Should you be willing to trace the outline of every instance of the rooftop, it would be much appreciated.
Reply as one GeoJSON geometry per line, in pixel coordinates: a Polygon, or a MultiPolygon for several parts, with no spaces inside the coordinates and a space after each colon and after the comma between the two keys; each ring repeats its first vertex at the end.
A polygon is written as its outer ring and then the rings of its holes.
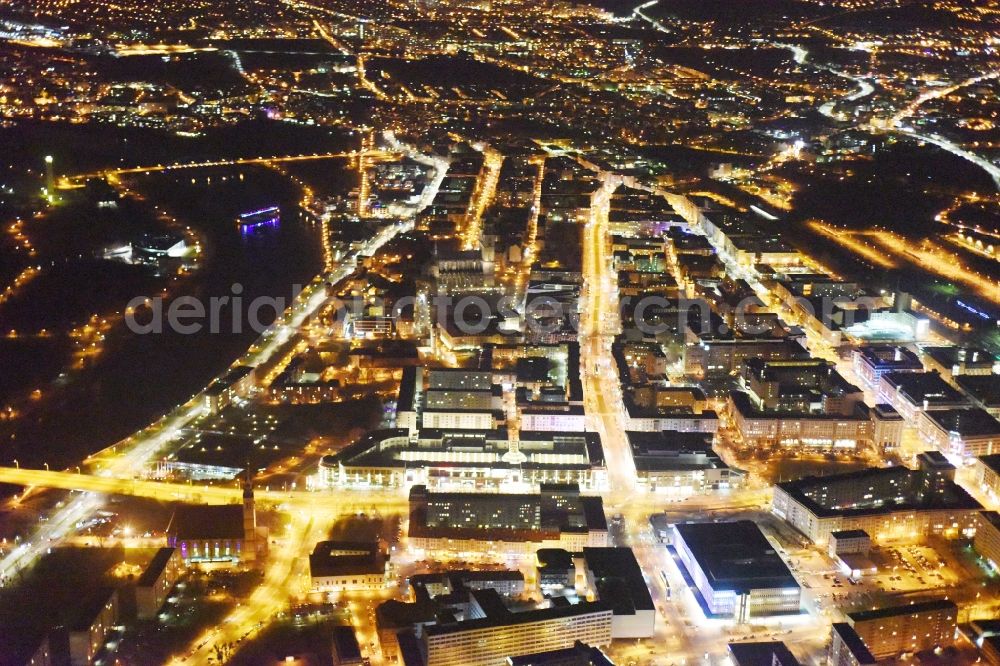
{"type": "Polygon", "coordinates": [[[511,666],[614,666],[613,662],[597,647],[593,647],[577,640],[573,647],[519,656],[508,657],[507,663],[511,666]]]}
{"type": "Polygon", "coordinates": [[[871,410],[877,415],[879,419],[886,420],[902,420],[903,418],[893,406],[883,403],[877,403],[871,410]]]}
{"type": "Polygon", "coordinates": [[[918,356],[905,347],[897,346],[866,346],[858,349],[857,353],[865,363],[879,369],[893,369],[897,370],[910,369],[917,371],[923,370],[923,366],[918,356]]]}
{"type": "Polygon", "coordinates": [[[861,638],[851,625],[845,622],[839,622],[832,625],[833,631],[837,633],[842,641],[860,665],[865,666],[876,663],[875,657],[871,653],[869,649],[861,638]]]}
{"type": "Polygon", "coordinates": [[[762,642],[729,643],[728,647],[735,666],[800,666],[799,662],[784,643],[779,641],[762,642]]]}
{"type": "Polygon", "coordinates": [[[336,626],[333,628],[332,643],[333,649],[337,657],[342,660],[361,660],[362,654],[353,627],[344,625],[346,626],[336,626]]]}
{"type": "Polygon", "coordinates": [[[214,539],[229,539],[236,540],[244,538],[243,505],[233,504],[216,506],[178,505],[175,510],[167,529],[168,534],[180,541],[194,541],[214,539]]]}
{"type": "Polygon", "coordinates": [[[674,528],[698,563],[714,590],[727,590],[742,591],[758,588],[799,588],[798,584],[786,565],[754,522],[749,520],[740,520],[716,523],[678,523],[674,528]]]}
{"type": "Polygon", "coordinates": [[[317,543],[309,557],[310,571],[312,577],[342,576],[341,575],[381,573],[385,571],[386,554],[375,542],[329,541],[322,541],[317,543]]]}
{"type": "Polygon", "coordinates": [[[937,372],[889,372],[884,375],[882,381],[891,387],[897,389],[900,395],[908,399],[911,403],[919,405],[926,403],[932,405],[965,403],[966,399],[960,392],[944,381],[937,372]]]}
{"type": "Polygon", "coordinates": [[[850,530],[843,530],[831,532],[830,536],[839,539],[868,538],[869,534],[863,529],[854,529],[850,530]]]}
{"type": "Polygon", "coordinates": [[[964,392],[986,408],[995,408],[1000,407],[1000,375],[989,374],[991,375],[959,375],[955,377],[955,381],[964,392]]]}
{"type": "Polygon", "coordinates": [[[872,610],[852,612],[847,614],[852,624],[885,618],[928,612],[950,612],[957,616],[957,607],[954,602],[946,599],[938,599],[905,605],[891,606],[872,610]]]}
{"type": "Polygon", "coordinates": [[[942,366],[951,369],[955,366],[963,364],[967,367],[992,367],[996,360],[994,356],[982,348],[954,346],[950,347],[924,347],[922,351],[942,366]]]}
{"type": "Polygon", "coordinates": [[[70,631],[89,631],[97,617],[112,600],[117,593],[116,589],[109,587],[105,587],[98,590],[87,598],[83,599],[81,604],[76,605],[75,619],[70,623],[68,627],[70,631]]]}
{"type": "Polygon", "coordinates": [[[506,494],[467,492],[435,492],[422,485],[414,485],[409,493],[410,513],[409,533],[411,537],[466,539],[484,539],[492,541],[533,541],[557,538],[560,533],[584,533],[592,530],[607,531],[607,522],[601,496],[580,496],[577,484],[543,484],[538,494],[506,494]],[[495,508],[500,502],[513,507],[520,506],[535,509],[539,518],[535,526],[486,527],[447,525],[427,525],[428,507],[435,506],[440,513],[443,506],[448,506],[448,514],[456,514],[461,507],[483,510],[495,508]]]}
{"type": "Polygon", "coordinates": [[[444,635],[501,626],[507,626],[576,617],[583,615],[612,612],[611,606],[599,601],[595,602],[582,601],[576,604],[561,605],[549,608],[510,613],[500,617],[488,617],[452,623],[432,625],[425,628],[425,633],[429,638],[444,635]]]}
{"type": "Polygon", "coordinates": [[[961,487],[949,480],[935,486],[936,490],[929,490],[923,483],[924,473],[900,466],[881,468],[868,468],[845,473],[819,477],[809,476],[796,480],[776,484],[779,488],[819,517],[875,515],[900,511],[948,509],[965,510],[981,510],[981,505],[961,487]],[[873,489],[877,483],[886,484],[880,488],[883,493],[867,492],[867,499],[859,499],[856,490],[859,484],[866,484],[873,489]]]}
{"type": "Polygon", "coordinates": [[[727,469],[726,465],[712,448],[713,438],[711,433],[667,431],[654,432],[638,431],[627,431],[626,434],[635,466],[640,471],[663,471],[709,469],[727,469]]]}
{"type": "MultiPolygon", "coordinates": [[[[403,468],[419,466],[450,467],[489,467],[499,469],[511,467],[512,463],[504,462],[503,457],[510,449],[510,439],[506,430],[453,430],[422,428],[413,441],[407,429],[394,428],[371,431],[338,452],[324,457],[321,464],[325,467],[368,467],[403,468]],[[470,461],[467,452],[477,452],[477,462],[470,461]]],[[[604,455],[600,435],[595,432],[549,432],[521,431],[518,449],[528,458],[519,467],[530,469],[584,469],[604,466],[604,455]]]]}
{"type": "Polygon", "coordinates": [[[926,416],[932,420],[936,425],[946,432],[955,433],[963,437],[970,437],[1000,435],[1000,422],[986,411],[978,408],[964,409],[934,410],[926,412],[926,416]]]}
{"type": "Polygon", "coordinates": [[[654,605],[642,571],[631,548],[617,547],[584,547],[583,552],[586,567],[593,575],[598,598],[612,606],[615,615],[631,615],[637,611],[654,609],[654,605]]]}
{"type": "Polygon", "coordinates": [[[461,569],[459,570],[450,570],[438,573],[418,574],[409,577],[409,583],[413,588],[416,598],[430,599],[431,595],[427,590],[427,586],[440,585],[450,591],[445,594],[468,593],[469,588],[478,589],[502,582],[524,583],[524,576],[520,571],[512,570],[488,570],[482,571],[461,569]]]}
{"type": "Polygon", "coordinates": [[[536,558],[540,567],[548,567],[562,569],[570,569],[575,566],[572,554],[564,549],[558,548],[544,548],[536,550],[536,558]]]}
{"type": "Polygon", "coordinates": [[[136,583],[136,587],[148,587],[154,584],[166,567],[171,558],[177,550],[174,548],[164,547],[159,549],[150,561],[136,583]]]}
{"type": "Polygon", "coordinates": [[[815,421],[830,420],[844,421],[849,420],[868,420],[870,411],[863,403],[858,403],[854,412],[848,416],[836,413],[810,412],[802,411],[759,409],[748,392],[739,390],[729,391],[729,397],[733,406],[743,417],[756,419],[767,418],[777,419],[782,418],[793,418],[803,420],[811,420],[815,421]]]}
{"type": "Polygon", "coordinates": [[[405,628],[415,625],[434,621],[438,610],[438,605],[430,600],[424,601],[418,600],[412,603],[391,599],[376,607],[376,618],[379,628],[405,628]]]}
{"type": "Polygon", "coordinates": [[[979,513],[981,519],[987,522],[1000,532],[1000,512],[994,511],[983,511],[979,513]]]}
{"type": "Polygon", "coordinates": [[[980,456],[977,460],[984,466],[996,473],[1000,475],[1000,454],[992,454],[990,455],[980,456]]]}

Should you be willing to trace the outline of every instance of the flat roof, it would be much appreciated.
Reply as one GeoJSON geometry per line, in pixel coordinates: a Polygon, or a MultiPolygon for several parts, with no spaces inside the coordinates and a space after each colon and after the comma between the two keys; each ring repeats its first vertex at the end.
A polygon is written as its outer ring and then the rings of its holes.
{"type": "Polygon", "coordinates": [[[848,613],[847,616],[853,623],[870,621],[880,619],[925,612],[952,611],[957,615],[957,605],[952,601],[945,599],[937,599],[905,605],[890,606],[872,610],[860,611],[848,613]]]}
{"type": "Polygon", "coordinates": [[[379,628],[400,628],[409,627],[415,624],[424,623],[433,621],[438,610],[438,605],[429,600],[418,600],[412,603],[400,601],[395,599],[390,599],[376,607],[376,620],[379,628]]]}
{"type": "Polygon", "coordinates": [[[465,369],[459,368],[428,368],[426,375],[428,389],[456,388],[489,389],[492,384],[492,372],[488,370],[465,369]],[[455,387],[450,385],[456,378],[461,386],[455,387]]]}
{"type": "Polygon", "coordinates": [[[922,370],[923,366],[918,356],[904,346],[892,345],[874,345],[861,347],[857,351],[858,355],[868,364],[879,368],[912,368],[916,370],[922,370]]]}
{"type": "Polygon", "coordinates": [[[943,366],[951,366],[963,363],[967,366],[974,366],[991,367],[995,362],[995,357],[983,348],[955,346],[947,347],[938,347],[924,347],[922,351],[943,366]]]}
{"type": "Polygon", "coordinates": [[[682,471],[706,469],[728,469],[728,465],[715,452],[712,445],[714,437],[712,433],[670,431],[647,432],[643,431],[627,431],[626,435],[633,461],[638,471],[682,471]]]}
{"type": "Polygon", "coordinates": [[[991,435],[1000,436],[1000,422],[986,411],[978,408],[971,408],[967,409],[931,410],[924,414],[944,431],[956,433],[963,437],[973,437],[991,435]]]}
{"type": "Polygon", "coordinates": [[[762,642],[729,643],[728,647],[735,666],[801,666],[799,662],[784,643],[779,641],[762,642]]]}
{"type": "Polygon", "coordinates": [[[409,582],[415,589],[422,588],[426,589],[427,585],[446,584],[452,593],[458,591],[467,590],[469,584],[508,582],[524,582],[524,575],[518,570],[474,570],[460,569],[458,570],[449,570],[437,573],[416,574],[409,577],[409,582]]]}
{"type": "Polygon", "coordinates": [[[631,548],[623,547],[584,547],[583,554],[587,569],[593,574],[598,598],[612,606],[615,615],[630,615],[638,611],[654,609],[653,601],[641,569],[631,548]]]}
{"type": "Polygon", "coordinates": [[[501,626],[508,626],[568,618],[597,613],[611,613],[613,609],[607,604],[600,601],[590,602],[582,601],[576,604],[512,613],[501,618],[481,618],[446,624],[438,624],[425,627],[424,634],[431,637],[501,626]]]}
{"type": "Polygon", "coordinates": [[[996,530],[1000,531],[1000,512],[994,511],[980,511],[980,517],[984,520],[991,524],[996,530]]]}
{"type": "Polygon", "coordinates": [[[649,455],[666,454],[681,452],[711,452],[714,435],[711,433],[666,430],[662,431],[626,431],[626,437],[633,449],[649,455]]]}
{"type": "Polygon", "coordinates": [[[946,481],[937,492],[922,492],[922,485],[917,482],[922,473],[902,466],[880,468],[868,468],[844,473],[818,477],[808,476],[797,480],[779,483],[775,485],[818,517],[877,515],[918,510],[954,509],[959,510],[981,510],[982,506],[960,486],[951,481],[946,481]],[[896,477],[897,489],[910,491],[898,501],[886,502],[884,497],[871,498],[872,503],[851,508],[838,508],[840,503],[837,486],[842,485],[848,490],[859,481],[875,482],[879,476],[896,477]],[[822,490],[823,504],[812,496],[816,490],[822,490]]]}
{"type": "Polygon", "coordinates": [[[543,484],[539,493],[531,494],[505,494],[470,492],[445,492],[429,491],[425,485],[412,485],[409,495],[410,515],[409,532],[411,537],[466,539],[512,542],[544,540],[557,537],[561,533],[582,533],[607,530],[607,523],[602,498],[598,496],[581,496],[577,484],[543,484]],[[430,526],[426,525],[427,505],[431,503],[449,502],[488,505],[500,502],[511,504],[533,505],[539,507],[541,522],[540,529],[522,528],[489,528],[446,526],[430,526]],[[556,495],[568,497],[557,508],[545,510],[546,498],[556,495]]]}
{"type": "Polygon", "coordinates": [[[170,547],[164,547],[159,549],[147,565],[145,569],[136,582],[136,587],[147,587],[153,585],[162,573],[173,555],[177,549],[170,547]]]}
{"type": "Polygon", "coordinates": [[[726,590],[743,591],[760,588],[799,588],[798,584],[786,565],[754,522],[749,520],[723,522],[681,523],[675,524],[674,528],[699,564],[713,590],[726,590]]]}
{"type": "Polygon", "coordinates": [[[861,666],[866,666],[876,663],[876,659],[871,653],[869,649],[861,638],[851,625],[845,622],[833,623],[832,628],[839,636],[841,640],[861,666]]]}
{"type": "Polygon", "coordinates": [[[614,666],[613,662],[599,649],[576,640],[573,647],[519,656],[508,656],[507,663],[511,666],[614,666]]]}
{"type": "Polygon", "coordinates": [[[978,457],[978,461],[985,466],[996,473],[1000,474],[1000,454],[991,454],[978,457]]]}
{"type": "MultiPolygon", "coordinates": [[[[447,413],[470,414],[486,414],[490,415],[497,421],[503,421],[505,418],[505,413],[501,410],[474,408],[452,407],[426,407],[422,410],[422,414],[434,413],[449,414],[447,413]]],[[[428,391],[428,393],[441,392],[437,389],[432,391],[428,391]]],[[[464,392],[464,389],[458,389],[464,392]]]]}
{"type": "Polygon", "coordinates": [[[77,612],[74,621],[69,624],[69,631],[89,631],[98,615],[103,611],[105,607],[117,593],[116,589],[108,587],[104,587],[97,590],[87,598],[83,600],[83,603],[77,607],[77,612]]]}
{"type": "MultiPolygon", "coordinates": [[[[408,429],[392,428],[370,431],[336,453],[322,457],[321,465],[325,467],[381,467],[386,468],[431,467],[487,467],[505,469],[516,465],[504,461],[503,456],[510,449],[507,429],[481,430],[439,429],[423,428],[418,431],[416,441],[411,441],[408,429]],[[454,460],[448,460],[439,455],[429,459],[431,453],[467,451],[477,449],[496,454],[496,459],[489,462],[471,462],[460,460],[461,456],[456,455],[454,460]]],[[[530,458],[517,466],[526,469],[585,469],[605,466],[605,461],[600,435],[595,432],[521,431],[519,449],[530,458]],[[552,462],[545,454],[531,460],[532,453],[549,454],[572,454],[582,457],[581,462],[561,462],[561,457],[552,462]]]]}
{"type": "Polygon", "coordinates": [[[542,568],[565,569],[575,568],[573,556],[570,552],[560,548],[541,548],[536,551],[536,558],[539,564],[542,568]]]}
{"type": "Polygon", "coordinates": [[[372,574],[385,572],[386,555],[376,542],[330,541],[319,541],[309,557],[310,572],[311,576],[335,576],[357,574],[372,574]]]}
{"type": "Polygon", "coordinates": [[[546,403],[531,403],[537,406],[520,409],[521,415],[543,415],[547,414],[558,415],[582,415],[585,413],[583,405],[568,405],[564,403],[551,403],[546,406],[546,403]]]}
{"type": "Polygon", "coordinates": [[[870,538],[870,535],[864,529],[852,529],[850,530],[843,530],[831,532],[830,536],[839,539],[864,538],[870,538]]]}
{"type": "Polygon", "coordinates": [[[991,375],[959,375],[954,378],[959,387],[970,396],[987,407],[1000,407],[1000,375],[989,374],[991,375]]]}
{"type": "Polygon", "coordinates": [[[914,404],[921,404],[925,402],[932,404],[962,403],[967,402],[965,396],[942,379],[938,372],[887,372],[881,380],[891,386],[896,387],[900,394],[914,404]]]}
{"type": "Polygon", "coordinates": [[[928,467],[935,469],[949,471],[956,468],[950,463],[944,454],[936,450],[928,450],[918,453],[916,457],[920,464],[921,468],[928,467]]]}
{"type": "Polygon", "coordinates": [[[397,396],[397,400],[396,407],[397,411],[412,411],[415,407],[415,401],[418,377],[417,378],[418,367],[410,366],[403,369],[402,376],[397,396]]]}
{"type": "Polygon", "coordinates": [[[760,410],[754,404],[748,392],[740,390],[735,390],[729,392],[729,397],[733,405],[741,414],[753,419],[790,419],[816,421],[869,421],[869,410],[863,403],[859,403],[854,413],[850,415],[816,413],[801,411],[775,410],[760,410]]]}
{"type": "Polygon", "coordinates": [[[887,420],[903,420],[903,417],[899,413],[892,405],[884,403],[877,403],[872,409],[880,419],[887,420]]]}
{"type": "Polygon", "coordinates": [[[338,625],[333,628],[332,638],[332,642],[335,654],[342,660],[360,660],[362,655],[358,641],[353,626],[338,625]]]}

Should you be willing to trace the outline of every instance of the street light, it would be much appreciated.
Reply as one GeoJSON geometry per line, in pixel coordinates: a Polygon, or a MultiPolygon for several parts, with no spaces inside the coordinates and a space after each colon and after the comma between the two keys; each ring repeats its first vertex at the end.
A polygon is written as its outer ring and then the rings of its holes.
{"type": "Polygon", "coordinates": [[[13,462],[15,465],[16,469],[19,469],[19,461],[16,459],[14,459],[13,462]]]}

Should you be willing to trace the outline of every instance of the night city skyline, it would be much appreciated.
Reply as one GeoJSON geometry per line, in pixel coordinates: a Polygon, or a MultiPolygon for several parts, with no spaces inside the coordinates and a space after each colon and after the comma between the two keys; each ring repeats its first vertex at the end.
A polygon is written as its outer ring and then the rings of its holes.
{"type": "Polygon", "coordinates": [[[6,0],[0,7],[0,666],[269,664],[400,666],[828,666],[1000,664],[1000,6],[997,0],[153,0],[6,0]]]}

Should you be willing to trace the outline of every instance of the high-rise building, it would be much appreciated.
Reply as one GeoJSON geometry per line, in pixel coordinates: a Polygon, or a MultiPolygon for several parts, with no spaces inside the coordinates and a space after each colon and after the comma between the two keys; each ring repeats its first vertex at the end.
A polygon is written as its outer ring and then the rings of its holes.
{"type": "Polygon", "coordinates": [[[903,467],[873,468],[822,477],[808,477],[775,485],[771,510],[816,543],[825,544],[833,531],[864,530],[877,542],[888,538],[911,537],[938,533],[947,538],[970,537],[974,534],[981,505],[948,476],[954,473],[953,467],[933,456],[921,456],[921,470],[913,470],[903,467]]]}
{"type": "Polygon", "coordinates": [[[847,621],[875,657],[879,659],[896,656],[905,652],[912,653],[950,645],[954,642],[957,617],[957,605],[952,601],[941,599],[906,605],[887,607],[874,610],[848,613],[847,621]]]}
{"type": "Polygon", "coordinates": [[[875,666],[876,660],[862,639],[849,623],[842,622],[832,624],[831,643],[828,654],[828,666],[875,666]]]}
{"type": "Polygon", "coordinates": [[[545,651],[570,648],[578,641],[595,646],[605,646],[611,643],[612,610],[607,604],[600,602],[582,602],[575,604],[556,605],[550,608],[523,612],[508,612],[492,590],[473,593],[483,615],[479,618],[452,623],[435,624],[424,628],[421,634],[422,650],[425,655],[425,666],[505,666],[508,658],[545,651]]]}
{"type": "Polygon", "coordinates": [[[984,558],[994,570],[1000,571],[1000,513],[993,511],[984,511],[979,513],[979,521],[974,542],[974,548],[979,555],[984,558]]]}
{"type": "Polygon", "coordinates": [[[537,494],[507,494],[429,491],[425,486],[413,486],[410,492],[409,542],[412,548],[466,552],[499,551],[533,553],[538,547],[560,547],[575,551],[587,546],[605,546],[607,542],[607,525],[601,497],[581,496],[575,484],[545,484],[537,494]]]}

